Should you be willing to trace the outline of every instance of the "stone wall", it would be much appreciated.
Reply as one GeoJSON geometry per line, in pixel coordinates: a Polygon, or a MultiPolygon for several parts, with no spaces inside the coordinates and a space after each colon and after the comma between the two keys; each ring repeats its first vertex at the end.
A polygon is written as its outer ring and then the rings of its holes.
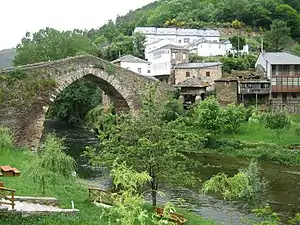
{"type": "Polygon", "coordinates": [[[220,66],[212,66],[214,67],[196,68],[192,68],[188,69],[184,68],[176,68],[175,71],[175,84],[181,83],[182,82],[187,79],[192,77],[196,78],[200,78],[209,83],[213,85],[214,81],[220,79],[222,76],[222,67],[220,66]],[[209,76],[207,76],[208,74],[206,73],[209,73],[209,76]],[[186,73],[188,72],[189,74],[186,73]]]}
{"type": "Polygon", "coordinates": [[[225,105],[233,103],[237,103],[238,97],[238,82],[235,80],[220,80],[215,82],[215,86],[216,96],[217,100],[219,101],[221,105],[225,105]]]}
{"type": "MultiPolygon", "coordinates": [[[[148,78],[105,61],[93,56],[88,55],[69,58],[50,62],[34,64],[7,70],[1,72],[5,79],[0,79],[0,124],[11,129],[15,141],[18,145],[27,146],[33,148],[37,147],[43,131],[43,126],[46,113],[50,104],[62,90],[78,79],[87,79],[94,82],[107,94],[114,105],[117,112],[130,111],[133,115],[137,115],[141,106],[141,101],[147,89],[154,81],[148,78]],[[27,75],[12,82],[7,82],[5,75],[16,70],[20,70],[27,75]]],[[[161,83],[158,87],[157,94],[157,98],[164,99],[172,89],[169,85],[161,83]]]]}

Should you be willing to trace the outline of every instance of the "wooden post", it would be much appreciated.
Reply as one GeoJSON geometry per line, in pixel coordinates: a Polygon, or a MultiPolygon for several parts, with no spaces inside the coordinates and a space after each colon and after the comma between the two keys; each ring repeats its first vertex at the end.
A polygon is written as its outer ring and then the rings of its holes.
{"type": "Polygon", "coordinates": [[[257,110],[258,98],[258,94],[256,92],[256,108],[257,110]]]}
{"type": "Polygon", "coordinates": [[[13,192],[12,190],[11,195],[12,208],[14,211],[15,206],[14,199],[14,190],[13,192]]]}

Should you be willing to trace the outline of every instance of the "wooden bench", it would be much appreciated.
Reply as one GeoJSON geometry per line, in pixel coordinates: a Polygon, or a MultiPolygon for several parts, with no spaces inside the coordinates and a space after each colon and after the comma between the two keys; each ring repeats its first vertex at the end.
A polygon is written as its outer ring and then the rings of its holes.
{"type": "Polygon", "coordinates": [[[94,201],[110,205],[113,205],[114,203],[114,196],[118,194],[114,193],[108,192],[99,188],[88,187],[89,193],[89,199],[90,201],[94,201]]]}
{"type": "MultiPolygon", "coordinates": [[[[172,212],[170,212],[169,216],[171,217],[167,219],[169,219],[177,223],[177,225],[182,225],[188,221],[188,219],[184,218],[184,216],[180,214],[172,212]]],[[[164,213],[164,209],[159,207],[155,207],[155,210],[158,216],[163,217],[165,217],[164,213]]]]}

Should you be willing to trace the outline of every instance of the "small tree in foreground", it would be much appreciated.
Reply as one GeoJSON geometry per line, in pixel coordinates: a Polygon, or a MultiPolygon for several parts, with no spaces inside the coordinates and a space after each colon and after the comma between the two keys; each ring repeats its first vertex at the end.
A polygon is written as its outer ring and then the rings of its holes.
{"type": "Polygon", "coordinates": [[[29,177],[31,177],[35,183],[39,183],[44,197],[46,194],[46,186],[52,183],[58,184],[59,180],[66,179],[71,179],[73,170],[75,172],[75,160],[71,157],[65,154],[63,145],[62,141],[54,135],[50,134],[46,136],[45,143],[41,146],[40,151],[35,161],[32,162],[32,166],[29,169],[29,177]]]}
{"type": "Polygon", "coordinates": [[[218,102],[215,98],[209,97],[211,98],[207,98],[198,105],[195,111],[197,115],[197,121],[199,125],[210,132],[217,133],[221,131],[222,125],[222,121],[220,115],[221,115],[221,111],[220,106],[218,102]]]}
{"type": "Polygon", "coordinates": [[[222,117],[224,124],[225,131],[226,130],[230,131],[234,134],[242,124],[243,123],[245,122],[246,114],[246,110],[244,106],[242,105],[229,104],[226,108],[222,110],[222,117]]]}
{"type": "Polygon", "coordinates": [[[126,161],[127,165],[138,172],[142,172],[146,171],[151,178],[147,183],[151,189],[153,206],[156,206],[156,198],[159,185],[163,182],[169,184],[176,185],[193,184],[194,180],[189,168],[196,165],[186,158],[182,152],[186,151],[190,151],[198,147],[198,136],[184,131],[184,129],[180,129],[179,125],[175,122],[168,123],[162,119],[162,108],[155,100],[154,96],[156,88],[152,87],[149,92],[145,97],[143,107],[138,117],[129,118],[125,118],[122,123],[117,123],[114,129],[107,130],[105,135],[98,136],[100,139],[99,150],[88,148],[87,155],[91,157],[91,162],[96,165],[106,166],[110,168],[117,157],[121,162],[126,161]]]}
{"type": "Polygon", "coordinates": [[[265,116],[265,127],[270,129],[274,131],[276,134],[278,140],[280,141],[283,133],[290,129],[291,125],[291,120],[289,116],[285,113],[279,112],[281,113],[270,113],[265,116]]]}

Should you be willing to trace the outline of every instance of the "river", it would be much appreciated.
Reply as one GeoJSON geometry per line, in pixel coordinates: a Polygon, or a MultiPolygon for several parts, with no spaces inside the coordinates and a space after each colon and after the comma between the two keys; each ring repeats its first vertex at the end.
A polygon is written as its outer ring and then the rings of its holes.
{"type": "MultiPolygon", "coordinates": [[[[235,203],[231,206],[225,201],[216,197],[199,193],[200,186],[198,185],[194,188],[166,188],[162,191],[166,194],[158,198],[158,203],[162,204],[167,201],[171,201],[178,204],[178,199],[184,199],[185,203],[180,207],[185,207],[204,217],[216,221],[221,224],[228,224],[232,219],[235,225],[240,225],[247,224],[240,219],[252,217],[240,203],[235,203]]],[[[300,211],[300,167],[292,166],[287,166],[265,163],[260,163],[263,175],[269,183],[268,200],[274,211],[285,217],[291,217],[300,211]]],[[[80,178],[85,179],[89,184],[101,187],[107,187],[109,183],[107,179],[108,171],[95,168],[88,165],[86,159],[81,155],[85,146],[89,146],[96,145],[98,141],[95,135],[91,131],[62,122],[47,120],[45,123],[45,129],[44,134],[50,133],[54,133],[58,136],[64,138],[64,143],[67,148],[66,152],[76,160],[77,164],[77,172],[80,178]]],[[[219,172],[224,172],[230,175],[237,173],[239,169],[248,167],[249,162],[236,157],[223,156],[214,154],[192,154],[192,158],[204,164],[217,165],[217,167],[202,167],[195,171],[198,177],[203,181],[207,180],[219,172]]],[[[145,196],[146,200],[150,200],[150,196],[145,196]]]]}

